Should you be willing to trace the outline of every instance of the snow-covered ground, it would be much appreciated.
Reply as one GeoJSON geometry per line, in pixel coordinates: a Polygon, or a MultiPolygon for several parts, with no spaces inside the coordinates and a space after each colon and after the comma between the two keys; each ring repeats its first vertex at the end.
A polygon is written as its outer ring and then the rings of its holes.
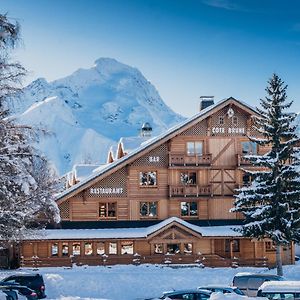
{"type": "MultiPolygon", "coordinates": [[[[148,297],[160,296],[163,291],[168,291],[174,289],[179,289],[194,288],[208,284],[215,284],[230,285],[235,274],[239,272],[248,272],[275,273],[275,270],[269,270],[265,268],[206,268],[202,269],[198,267],[189,266],[177,267],[171,267],[159,265],[143,265],[139,266],[127,265],[115,265],[117,266],[105,267],[100,266],[94,267],[50,268],[42,268],[38,270],[26,269],[20,269],[16,271],[0,271],[0,279],[12,273],[19,272],[37,272],[43,274],[45,282],[47,295],[49,299],[53,299],[58,298],[66,300],[72,299],[87,298],[122,300],[141,299],[148,297]]],[[[284,266],[284,276],[289,280],[300,280],[300,263],[293,266],[284,266]]]]}

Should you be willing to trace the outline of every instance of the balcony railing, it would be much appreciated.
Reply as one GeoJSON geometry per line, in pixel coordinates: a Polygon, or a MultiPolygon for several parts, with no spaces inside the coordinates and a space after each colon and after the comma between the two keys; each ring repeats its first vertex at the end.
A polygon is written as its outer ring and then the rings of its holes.
{"type": "Polygon", "coordinates": [[[170,185],[169,188],[169,193],[170,197],[190,197],[207,196],[211,196],[212,192],[212,190],[211,185],[204,186],[194,185],[170,185]]]}
{"type": "Polygon", "coordinates": [[[176,154],[175,154],[171,153],[169,155],[169,166],[194,166],[205,165],[209,165],[211,164],[212,156],[211,154],[204,154],[199,156],[197,155],[176,154]]]}
{"type": "Polygon", "coordinates": [[[251,165],[251,162],[242,155],[238,154],[237,155],[237,164],[238,166],[251,165]]]}

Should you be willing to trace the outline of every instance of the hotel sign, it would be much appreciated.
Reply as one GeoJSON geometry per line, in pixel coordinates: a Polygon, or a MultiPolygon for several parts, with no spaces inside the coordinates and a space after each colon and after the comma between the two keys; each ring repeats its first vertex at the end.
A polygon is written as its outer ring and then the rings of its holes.
{"type": "Polygon", "coordinates": [[[246,132],[245,128],[241,127],[243,128],[230,127],[228,128],[220,127],[212,127],[212,134],[245,134],[246,132]]]}

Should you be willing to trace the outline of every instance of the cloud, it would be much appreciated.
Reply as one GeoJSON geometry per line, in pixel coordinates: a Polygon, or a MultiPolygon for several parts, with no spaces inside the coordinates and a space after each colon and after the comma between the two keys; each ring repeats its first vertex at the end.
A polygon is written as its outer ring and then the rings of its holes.
{"type": "Polygon", "coordinates": [[[202,3],[209,6],[222,9],[231,10],[240,11],[244,11],[244,9],[243,8],[239,6],[231,0],[202,0],[202,3]]]}

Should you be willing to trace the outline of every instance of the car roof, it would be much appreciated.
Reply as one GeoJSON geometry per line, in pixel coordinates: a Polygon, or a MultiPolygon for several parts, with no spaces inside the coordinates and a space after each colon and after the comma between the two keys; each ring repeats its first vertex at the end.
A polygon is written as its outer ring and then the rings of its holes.
{"type": "Polygon", "coordinates": [[[269,278],[282,278],[282,277],[277,275],[271,274],[256,273],[240,272],[241,273],[237,273],[234,277],[252,277],[269,278]]]}
{"type": "Polygon", "coordinates": [[[300,281],[269,281],[262,284],[259,289],[260,290],[264,292],[293,292],[300,293],[300,281]]]}
{"type": "Polygon", "coordinates": [[[199,289],[184,289],[182,290],[177,290],[164,293],[164,295],[167,295],[165,296],[181,293],[207,293],[205,294],[210,295],[211,293],[211,291],[199,289]]]}
{"type": "Polygon", "coordinates": [[[216,289],[226,289],[230,290],[239,289],[235,286],[230,286],[214,285],[207,285],[205,286],[201,286],[197,288],[202,290],[215,288],[216,289]]]}
{"type": "Polygon", "coordinates": [[[13,274],[7,277],[7,278],[16,277],[40,277],[41,275],[37,273],[16,273],[18,274],[13,274]]]}

